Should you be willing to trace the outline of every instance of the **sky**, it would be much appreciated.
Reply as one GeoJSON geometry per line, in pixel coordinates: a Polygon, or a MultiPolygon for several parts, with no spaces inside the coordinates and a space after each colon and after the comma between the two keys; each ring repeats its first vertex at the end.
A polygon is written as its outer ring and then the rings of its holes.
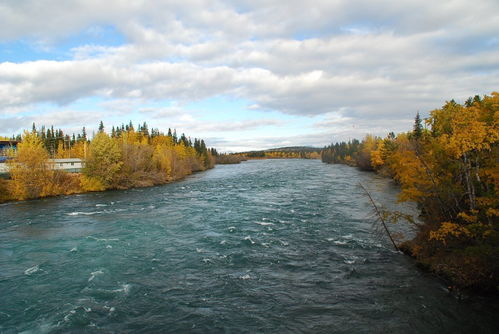
{"type": "Polygon", "coordinates": [[[308,145],[321,147],[333,142],[363,137],[367,133],[383,136],[390,132],[408,132],[418,111],[424,117],[450,99],[462,102],[470,96],[488,94],[499,89],[499,0],[388,1],[363,0],[246,0],[224,1],[186,0],[178,1],[156,0],[0,0],[0,135],[11,136],[31,127],[33,123],[61,128],[68,133],[79,132],[84,125],[90,134],[102,120],[108,132],[112,125],[145,123],[164,132],[171,128],[192,137],[203,138],[209,146],[224,152],[231,152],[287,146],[308,145]]]}

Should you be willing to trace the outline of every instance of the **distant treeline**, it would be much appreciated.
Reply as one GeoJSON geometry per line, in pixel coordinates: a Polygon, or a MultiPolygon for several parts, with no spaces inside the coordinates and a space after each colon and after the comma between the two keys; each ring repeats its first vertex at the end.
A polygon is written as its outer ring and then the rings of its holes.
{"type": "Polygon", "coordinates": [[[245,157],[233,154],[215,154],[216,164],[238,164],[243,161],[244,161],[248,160],[245,157]]]}
{"type": "Polygon", "coordinates": [[[429,118],[423,120],[417,114],[412,131],[396,135],[391,132],[385,139],[368,135],[361,141],[355,140],[348,142],[336,143],[324,148],[321,154],[323,161],[329,163],[343,163],[378,172],[391,177],[401,185],[400,201],[415,201],[419,206],[424,224],[419,227],[419,233],[415,239],[401,246],[422,264],[462,288],[474,288],[499,292],[499,148],[499,93],[494,92],[489,96],[470,98],[462,105],[452,101],[446,103],[442,108],[432,111],[429,118]]]}
{"type": "Polygon", "coordinates": [[[285,147],[265,150],[241,152],[239,153],[228,153],[220,154],[215,151],[212,152],[216,159],[216,164],[237,164],[243,161],[254,159],[320,159],[321,155],[320,156],[321,148],[305,147],[298,146],[300,147],[285,147]]]}
{"type": "Polygon", "coordinates": [[[191,140],[183,134],[178,138],[175,131],[164,134],[155,129],[149,131],[146,124],[139,125],[136,131],[132,124],[119,127],[113,127],[110,135],[105,132],[101,121],[98,133],[89,141],[84,127],[81,134],[70,137],[59,130],[47,129],[43,126],[39,131],[34,124],[31,132],[25,131],[15,152],[11,152],[13,159],[9,160],[10,180],[0,179],[0,201],[25,199],[90,191],[100,191],[108,189],[123,189],[161,184],[182,178],[194,172],[212,168],[216,161],[202,139],[191,140]],[[48,158],[80,158],[85,160],[85,167],[81,174],[71,174],[53,169],[48,158]]]}
{"type": "Polygon", "coordinates": [[[305,147],[282,147],[284,148],[279,148],[257,151],[252,151],[240,153],[236,154],[245,157],[249,159],[319,159],[321,150],[319,148],[305,147]]]}

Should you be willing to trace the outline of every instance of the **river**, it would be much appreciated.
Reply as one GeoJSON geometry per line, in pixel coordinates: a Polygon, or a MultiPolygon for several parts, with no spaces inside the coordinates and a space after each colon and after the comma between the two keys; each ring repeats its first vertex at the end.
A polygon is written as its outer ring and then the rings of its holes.
{"type": "MultiPolygon", "coordinates": [[[[419,270],[412,259],[392,250],[389,242],[373,233],[371,209],[357,182],[365,184],[379,203],[394,206],[398,190],[390,180],[345,166],[324,164],[316,160],[262,160],[245,162],[239,165],[223,165],[172,184],[157,187],[84,194],[0,205],[0,333],[7,333],[258,333],[434,333],[499,332],[497,302],[477,297],[461,302],[449,294],[440,280],[419,270]]],[[[415,210],[410,205],[403,205],[402,210],[415,210]]],[[[392,227],[404,231],[404,226],[392,227]]]]}

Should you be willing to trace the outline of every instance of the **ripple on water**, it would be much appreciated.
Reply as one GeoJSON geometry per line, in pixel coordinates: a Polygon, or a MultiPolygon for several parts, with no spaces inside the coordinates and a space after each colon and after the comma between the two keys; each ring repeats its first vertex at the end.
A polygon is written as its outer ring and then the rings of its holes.
{"type": "Polygon", "coordinates": [[[267,160],[246,162],[239,165],[222,166],[169,185],[135,190],[88,194],[0,205],[3,224],[0,228],[0,297],[0,333],[163,332],[299,332],[316,333],[349,332],[437,333],[444,332],[497,332],[497,303],[486,301],[461,303],[449,297],[439,281],[419,271],[411,260],[391,250],[389,242],[373,235],[369,216],[369,204],[357,187],[359,181],[370,186],[380,202],[396,203],[397,190],[388,180],[344,166],[322,164],[311,160],[267,160]]]}
{"type": "Polygon", "coordinates": [[[33,266],[25,270],[24,273],[26,275],[31,275],[41,270],[39,267],[39,265],[34,265],[36,266],[33,266]]]}

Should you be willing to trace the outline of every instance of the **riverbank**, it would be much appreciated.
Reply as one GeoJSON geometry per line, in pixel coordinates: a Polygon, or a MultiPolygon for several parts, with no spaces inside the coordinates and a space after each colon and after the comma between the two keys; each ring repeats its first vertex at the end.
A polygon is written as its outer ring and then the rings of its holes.
{"type": "MultiPolygon", "coordinates": [[[[187,177],[194,174],[203,172],[210,169],[214,168],[214,165],[206,169],[192,172],[175,179],[163,180],[158,180],[157,178],[148,180],[142,180],[141,182],[128,187],[122,186],[114,188],[99,189],[93,190],[84,190],[82,184],[85,175],[80,173],[76,173],[58,172],[68,174],[60,177],[73,179],[71,182],[75,185],[69,189],[70,190],[60,193],[55,193],[37,197],[29,198],[29,200],[35,200],[45,198],[64,196],[97,192],[103,192],[115,190],[126,190],[138,188],[145,188],[159,186],[181,181],[187,177]],[[77,184],[81,184],[78,188],[77,184]]],[[[20,199],[12,197],[9,197],[9,189],[13,186],[10,184],[12,180],[0,178],[0,204],[11,202],[27,200],[25,199],[20,199]]]]}
{"type": "Polygon", "coordinates": [[[354,165],[363,170],[376,172],[390,177],[400,185],[401,190],[398,201],[415,202],[421,211],[420,217],[424,224],[419,226],[416,238],[401,245],[402,249],[416,259],[419,265],[445,279],[454,290],[471,291],[490,294],[499,294],[499,168],[496,161],[499,151],[499,92],[489,96],[469,98],[463,106],[451,100],[440,109],[432,111],[424,126],[419,114],[415,118],[413,130],[396,135],[391,132],[385,139],[367,135],[362,141],[354,140],[347,143],[336,143],[325,148],[322,153],[322,162],[354,165]]]}
{"type": "Polygon", "coordinates": [[[145,124],[139,127],[140,132],[136,132],[131,124],[116,131],[114,127],[111,136],[104,132],[102,123],[101,130],[89,142],[84,131],[73,144],[66,147],[63,143],[57,146],[57,151],[53,153],[54,142],[46,142],[47,135],[44,127],[39,131],[34,127],[32,132],[25,132],[20,142],[9,153],[12,157],[8,163],[10,179],[0,181],[0,200],[21,200],[115,189],[127,189],[165,184],[180,179],[195,172],[212,168],[215,162],[210,150],[208,150],[203,140],[196,139],[192,141],[183,134],[179,139],[175,133],[166,135],[153,128],[149,134],[145,124]],[[81,174],[69,174],[55,168],[49,159],[56,156],[64,159],[68,156],[81,158],[84,162],[81,174]]]}
{"type": "MultiPolygon", "coordinates": [[[[408,256],[414,259],[418,267],[425,272],[432,273],[435,277],[444,282],[450,294],[459,299],[475,294],[489,297],[494,296],[499,299],[499,288],[497,275],[490,271],[495,270],[496,264],[495,260],[499,259],[499,255],[495,249],[485,259],[481,258],[475,258],[473,262],[468,259],[463,260],[464,252],[460,252],[456,254],[450,254],[448,247],[439,247],[432,239],[432,232],[438,229],[438,223],[426,216],[421,212],[419,218],[423,220],[425,225],[421,225],[417,231],[417,235],[413,239],[404,241],[397,243],[398,249],[408,256]]],[[[366,170],[372,173],[380,175],[388,179],[395,180],[385,171],[374,170],[366,170]]],[[[335,163],[353,168],[367,171],[350,162],[351,163],[335,163]]],[[[403,221],[396,221],[396,223],[408,223],[403,221]]],[[[467,244],[462,244],[465,248],[467,244]]]]}

